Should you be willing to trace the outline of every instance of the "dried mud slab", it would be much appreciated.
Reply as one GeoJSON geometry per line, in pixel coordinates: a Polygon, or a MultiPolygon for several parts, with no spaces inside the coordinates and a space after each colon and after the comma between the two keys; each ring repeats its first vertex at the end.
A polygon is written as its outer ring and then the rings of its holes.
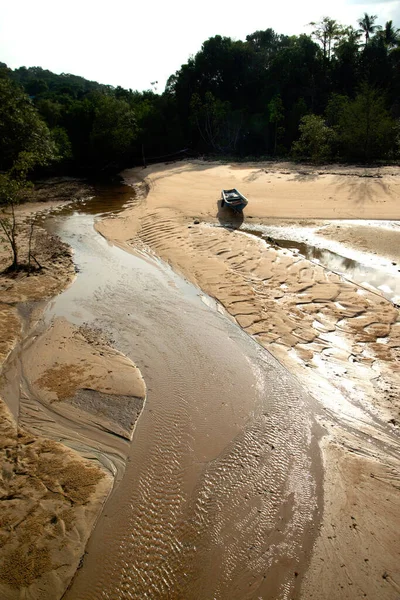
{"type": "MultiPolygon", "coordinates": [[[[341,393],[382,412],[386,419],[398,421],[400,416],[400,331],[399,310],[383,297],[344,280],[339,276],[287,250],[277,249],[254,237],[230,230],[200,224],[188,227],[176,221],[172,212],[165,209],[143,216],[139,235],[129,242],[132,246],[144,243],[207,293],[219,300],[243,328],[271,351],[291,369],[299,373],[309,385],[311,372],[325,382],[327,393],[336,389],[341,393]]],[[[318,384],[313,391],[318,392],[318,384]]]]}
{"type": "Polygon", "coordinates": [[[17,426],[3,401],[0,398],[0,461],[1,465],[0,490],[0,597],[5,600],[16,600],[22,598],[39,598],[43,600],[53,600],[61,597],[78,566],[93,525],[112,486],[112,476],[57,442],[33,435],[17,426]]]}

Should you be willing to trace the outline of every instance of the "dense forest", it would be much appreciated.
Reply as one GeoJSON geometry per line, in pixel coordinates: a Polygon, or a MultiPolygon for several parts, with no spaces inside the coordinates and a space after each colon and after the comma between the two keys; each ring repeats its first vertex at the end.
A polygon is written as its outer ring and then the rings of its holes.
{"type": "Polygon", "coordinates": [[[400,156],[400,32],[391,22],[379,27],[377,16],[364,14],[355,27],[342,25],[327,17],[310,25],[310,35],[289,36],[278,34],[271,29],[256,31],[242,41],[216,36],[205,41],[200,51],[169,78],[164,93],[159,95],[150,91],[140,92],[100,84],[69,74],[58,75],[38,67],[11,69],[0,62],[0,171],[3,184],[0,188],[3,202],[12,191],[11,182],[24,179],[28,173],[60,173],[109,171],[150,160],[187,150],[194,155],[227,155],[241,157],[287,157],[320,161],[336,160],[365,162],[394,160],[400,156]]]}

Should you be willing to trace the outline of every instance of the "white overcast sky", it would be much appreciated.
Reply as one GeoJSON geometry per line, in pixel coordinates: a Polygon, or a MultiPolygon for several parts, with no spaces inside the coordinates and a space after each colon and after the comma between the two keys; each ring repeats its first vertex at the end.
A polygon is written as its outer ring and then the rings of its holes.
{"type": "Polygon", "coordinates": [[[12,68],[23,66],[40,66],[58,73],[72,73],[103,83],[141,90],[151,88],[150,82],[158,80],[158,92],[163,91],[167,78],[200,49],[203,41],[216,34],[229,36],[235,39],[244,39],[247,34],[270,27],[279,33],[294,34],[311,31],[306,25],[327,15],[344,24],[356,25],[363,13],[377,14],[382,25],[391,18],[400,29],[400,0],[336,0],[330,4],[316,0],[203,0],[190,2],[186,0],[71,0],[64,2],[53,0],[3,0],[0,24],[0,60],[12,68]]]}

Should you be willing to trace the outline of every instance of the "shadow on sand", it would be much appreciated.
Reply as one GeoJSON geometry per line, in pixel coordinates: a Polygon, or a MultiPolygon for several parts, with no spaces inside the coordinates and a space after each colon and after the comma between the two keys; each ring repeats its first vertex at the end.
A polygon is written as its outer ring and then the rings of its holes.
{"type": "Polygon", "coordinates": [[[221,226],[231,230],[235,230],[240,228],[244,220],[243,212],[238,213],[231,209],[226,206],[221,207],[221,199],[218,199],[217,204],[217,218],[221,226]]]}

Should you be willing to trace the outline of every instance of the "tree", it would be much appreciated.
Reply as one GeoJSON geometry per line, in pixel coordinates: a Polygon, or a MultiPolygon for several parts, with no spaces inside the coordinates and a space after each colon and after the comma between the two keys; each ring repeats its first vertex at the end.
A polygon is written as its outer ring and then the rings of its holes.
{"type": "Polygon", "coordinates": [[[45,121],[50,128],[58,126],[62,121],[64,109],[63,105],[58,101],[51,99],[45,98],[40,100],[35,104],[41,116],[45,121]]]}
{"type": "Polygon", "coordinates": [[[15,213],[15,206],[20,202],[22,190],[28,186],[27,175],[37,166],[47,164],[56,157],[55,146],[47,127],[22,89],[7,78],[0,78],[0,170],[0,204],[2,208],[0,216],[0,228],[5,236],[5,240],[10,246],[13,258],[12,268],[17,269],[19,265],[18,259],[17,224],[15,213]]]}
{"type": "Polygon", "coordinates": [[[111,163],[122,164],[127,158],[132,150],[132,146],[137,134],[137,126],[134,112],[125,100],[120,100],[111,96],[102,95],[98,95],[95,102],[93,123],[90,135],[90,152],[91,158],[97,168],[106,168],[111,163]]]}
{"type": "Polygon", "coordinates": [[[65,129],[61,127],[56,127],[51,130],[51,137],[55,144],[56,150],[56,159],[59,161],[67,161],[71,160],[73,156],[72,151],[72,146],[67,133],[65,129]]]}
{"type": "Polygon", "coordinates": [[[332,45],[344,35],[345,31],[341,25],[337,23],[337,21],[328,17],[325,17],[318,22],[312,22],[309,24],[315,28],[311,35],[322,44],[324,59],[331,59],[332,45]]]}
{"type": "Polygon", "coordinates": [[[365,43],[368,44],[371,35],[375,33],[376,31],[380,29],[380,26],[374,24],[377,18],[377,15],[369,15],[365,12],[363,17],[358,20],[358,24],[365,36],[365,43]]]}
{"type": "Polygon", "coordinates": [[[35,165],[43,165],[49,162],[54,156],[55,147],[47,127],[40,117],[29,98],[18,85],[6,78],[0,78],[0,171],[23,168],[27,171],[35,165]]]}
{"type": "Polygon", "coordinates": [[[349,98],[344,95],[334,93],[330,96],[325,112],[328,126],[335,128],[338,127],[343,114],[347,107],[349,102],[349,98]]]}
{"type": "Polygon", "coordinates": [[[372,159],[383,158],[389,155],[395,149],[397,132],[396,122],[391,117],[385,106],[385,99],[382,94],[367,84],[364,84],[354,100],[346,103],[343,108],[338,127],[340,142],[344,156],[348,159],[368,161],[372,159]]]}
{"type": "Polygon", "coordinates": [[[362,35],[360,31],[360,30],[355,29],[353,26],[349,26],[345,28],[344,33],[342,40],[350,44],[352,44],[358,47],[359,41],[362,35]]]}
{"type": "Polygon", "coordinates": [[[334,93],[353,95],[358,84],[360,65],[359,40],[362,34],[352,27],[348,27],[343,36],[335,47],[334,51],[335,59],[331,65],[332,89],[334,93]]]}
{"type": "Polygon", "coordinates": [[[197,93],[192,96],[191,105],[192,120],[196,125],[202,139],[207,147],[215,151],[228,151],[235,150],[242,125],[242,116],[240,111],[232,111],[231,106],[229,102],[223,102],[215,98],[211,92],[206,92],[204,102],[197,93]]]}
{"type": "Polygon", "coordinates": [[[14,180],[8,175],[0,174],[0,203],[2,207],[0,214],[0,227],[5,237],[0,238],[9,244],[12,254],[12,269],[15,270],[19,267],[18,256],[17,231],[17,223],[15,213],[15,205],[19,200],[20,191],[23,186],[18,181],[14,180]]]}
{"type": "MultiPolygon", "coordinates": [[[[340,114],[329,101],[333,93],[353,101],[362,82],[386,92],[386,107],[394,118],[400,119],[400,57],[399,32],[389,20],[383,29],[378,28],[376,16],[365,13],[359,21],[361,29],[340,25],[336,20],[326,16],[312,23],[311,35],[282,35],[271,29],[259,30],[249,34],[244,42],[217,34],[204,42],[199,50],[169,79],[164,93],[142,92],[104,85],[70,74],[56,74],[39,67],[22,67],[13,71],[0,63],[0,171],[9,171],[21,150],[35,154],[52,146],[58,158],[58,173],[64,168],[86,171],[118,169],[127,164],[141,161],[143,146],[146,157],[159,157],[190,147],[193,151],[231,152],[256,155],[289,151],[298,137],[301,118],[308,114],[324,115],[328,118],[326,125],[338,130],[340,114]]],[[[341,145],[342,156],[354,156],[344,138],[341,145]]]]}
{"type": "Polygon", "coordinates": [[[301,120],[299,128],[300,133],[300,137],[298,141],[294,142],[292,149],[294,156],[301,158],[309,158],[314,162],[318,162],[326,160],[330,158],[332,154],[332,145],[335,139],[335,134],[333,129],[327,126],[323,118],[314,114],[304,116],[301,120]]]}
{"type": "Polygon", "coordinates": [[[274,124],[274,155],[276,155],[277,147],[278,133],[279,125],[284,119],[284,108],[282,100],[279,94],[273,97],[268,106],[269,116],[269,121],[274,124]]]}
{"type": "Polygon", "coordinates": [[[392,20],[385,22],[385,27],[379,32],[384,42],[385,46],[389,49],[393,48],[400,44],[400,29],[394,27],[392,20]]]}

